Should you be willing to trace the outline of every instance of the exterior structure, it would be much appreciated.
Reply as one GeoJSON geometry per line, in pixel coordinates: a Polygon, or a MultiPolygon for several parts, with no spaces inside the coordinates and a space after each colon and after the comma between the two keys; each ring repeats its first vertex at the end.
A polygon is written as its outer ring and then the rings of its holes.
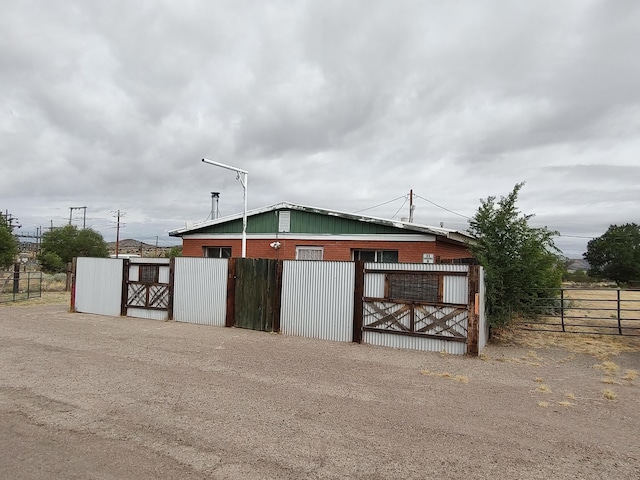
{"type": "MultiPolygon", "coordinates": [[[[285,202],[249,211],[247,223],[247,258],[270,258],[284,260],[314,260],[419,263],[438,263],[442,261],[471,258],[469,247],[474,240],[469,235],[453,230],[305,206],[285,202]]],[[[183,256],[196,257],[228,258],[241,256],[242,213],[170,231],[169,235],[183,238],[183,256]]]]}

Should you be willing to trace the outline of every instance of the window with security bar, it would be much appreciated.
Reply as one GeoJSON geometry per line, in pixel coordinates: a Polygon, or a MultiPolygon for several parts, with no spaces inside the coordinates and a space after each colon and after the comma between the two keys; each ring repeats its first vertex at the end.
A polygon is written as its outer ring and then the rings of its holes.
{"type": "Polygon", "coordinates": [[[154,284],[159,283],[159,265],[139,265],[139,282],[149,284],[154,284]]]}
{"type": "Polygon", "coordinates": [[[297,246],[296,249],[296,260],[309,260],[313,261],[323,260],[323,247],[309,246],[297,246]]]}
{"type": "Polygon", "coordinates": [[[388,273],[386,276],[386,297],[392,299],[420,301],[423,302],[442,302],[442,292],[443,276],[436,274],[414,273],[404,273],[388,273]]]}

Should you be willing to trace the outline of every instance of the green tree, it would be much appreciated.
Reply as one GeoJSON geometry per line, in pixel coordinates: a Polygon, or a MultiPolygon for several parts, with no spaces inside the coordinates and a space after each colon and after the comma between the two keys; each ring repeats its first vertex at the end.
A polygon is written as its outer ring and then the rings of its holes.
{"type": "Polygon", "coordinates": [[[4,216],[0,215],[0,268],[8,268],[15,262],[18,251],[18,243],[15,237],[13,236],[12,231],[4,216]]]}
{"type": "Polygon", "coordinates": [[[182,247],[180,246],[173,246],[169,251],[165,252],[164,256],[167,258],[180,257],[182,256],[182,247]]]}
{"type": "Polygon", "coordinates": [[[549,295],[543,289],[556,288],[560,286],[564,270],[563,259],[553,241],[553,236],[558,234],[545,228],[534,228],[529,225],[530,215],[521,214],[516,205],[519,193],[524,183],[515,184],[511,193],[497,201],[495,197],[489,197],[485,200],[481,200],[481,204],[470,223],[469,232],[476,237],[477,243],[471,247],[471,251],[485,269],[486,275],[486,303],[490,323],[494,326],[503,326],[509,324],[516,315],[526,316],[535,315],[537,307],[537,298],[549,295]]]}
{"type": "Polygon", "coordinates": [[[611,225],[603,235],[588,242],[587,251],[583,256],[590,266],[589,275],[612,280],[619,284],[635,280],[640,280],[640,226],[634,223],[619,225],[611,225]]]}
{"type": "Polygon", "coordinates": [[[71,224],[64,227],[58,228],[46,233],[42,236],[41,247],[41,252],[39,259],[43,270],[50,272],[55,272],[64,271],[64,266],[75,257],[108,257],[108,248],[101,235],[97,232],[91,229],[79,229],[71,224]],[[58,256],[59,262],[54,256],[58,256]]]}

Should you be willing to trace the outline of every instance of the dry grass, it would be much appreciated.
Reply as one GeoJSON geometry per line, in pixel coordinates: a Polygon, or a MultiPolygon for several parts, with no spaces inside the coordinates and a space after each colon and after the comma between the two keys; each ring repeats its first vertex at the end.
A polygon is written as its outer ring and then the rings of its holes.
{"type": "Polygon", "coordinates": [[[606,389],[602,391],[602,396],[608,400],[615,400],[617,397],[616,393],[611,390],[607,389],[606,389]]]}
{"type": "Polygon", "coordinates": [[[561,406],[568,407],[574,406],[577,404],[567,401],[561,401],[556,403],[561,406]]]}
{"type": "Polygon", "coordinates": [[[542,401],[538,401],[537,403],[539,407],[544,408],[548,408],[550,404],[548,403],[550,402],[542,401]]]}
{"type": "Polygon", "coordinates": [[[619,370],[619,366],[615,363],[611,361],[604,361],[600,364],[598,364],[594,365],[594,368],[602,370],[608,375],[612,375],[618,372],[619,370]]]}
{"type": "Polygon", "coordinates": [[[0,303],[0,308],[5,307],[27,307],[35,305],[54,304],[63,304],[70,305],[70,292],[42,292],[41,297],[36,297],[26,300],[15,302],[0,303]]]}
{"type": "Polygon", "coordinates": [[[628,369],[626,370],[625,371],[625,375],[620,379],[627,381],[631,381],[635,380],[638,376],[638,371],[637,371],[633,369],[628,369]]]}
{"type": "MultiPolygon", "coordinates": [[[[584,354],[592,356],[602,361],[606,361],[625,352],[640,352],[640,337],[604,335],[595,335],[529,331],[513,328],[505,328],[494,331],[492,341],[505,346],[519,346],[531,349],[543,349],[551,347],[558,347],[567,350],[573,354],[562,360],[563,362],[573,360],[575,354],[584,354]]],[[[515,363],[525,363],[521,361],[515,363]]],[[[502,361],[509,361],[505,360],[496,359],[502,361]]]]}
{"type": "Polygon", "coordinates": [[[609,384],[614,385],[620,384],[612,377],[609,376],[601,378],[601,382],[605,384],[609,384]]]}
{"type": "Polygon", "coordinates": [[[569,399],[574,400],[576,399],[575,395],[572,393],[568,393],[564,396],[569,399]]]}
{"type": "Polygon", "coordinates": [[[537,388],[536,390],[539,392],[544,393],[552,393],[552,391],[548,385],[544,384],[540,384],[537,388]]]}

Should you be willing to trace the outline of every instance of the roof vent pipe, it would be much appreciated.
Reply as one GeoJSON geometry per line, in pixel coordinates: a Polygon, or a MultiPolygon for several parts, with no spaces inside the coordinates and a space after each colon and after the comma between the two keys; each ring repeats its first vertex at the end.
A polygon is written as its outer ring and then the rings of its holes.
{"type": "Polygon", "coordinates": [[[219,197],[220,193],[218,192],[211,192],[212,205],[211,208],[211,219],[214,220],[218,218],[219,218],[219,197]]]}

